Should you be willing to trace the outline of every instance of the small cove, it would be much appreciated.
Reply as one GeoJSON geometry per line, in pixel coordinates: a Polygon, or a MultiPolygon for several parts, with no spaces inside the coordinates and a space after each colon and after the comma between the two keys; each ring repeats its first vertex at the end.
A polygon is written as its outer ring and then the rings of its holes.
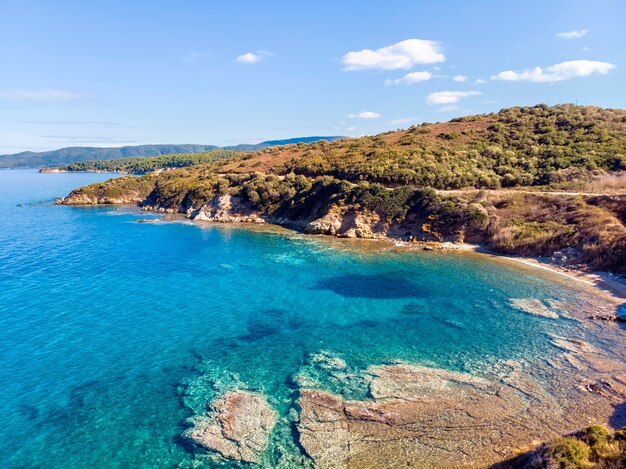
{"type": "MultiPolygon", "coordinates": [[[[576,338],[623,356],[622,330],[617,325],[584,322],[585,310],[603,306],[595,292],[541,273],[470,254],[365,249],[338,241],[333,242],[280,230],[250,230],[227,226],[196,226],[185,223],[136,223],[148,215],[111,207],[90,208],[55,206],[47,202],[78,186],[110,177],[102,174],[40,174],[33,171],[0,171],[4,216],[0,224],[0,379],[3,383],[0,398],[0,459],[5,467],[89,467],[104,459],[116,461],[118,467],[191,467],[199,461],[180,436],[186,427],[185,420],[223,390],[242,386],[263,392],[282,415],[287,415],[297,391],[293,377],[306,368],[312,355],[324,352],[341,358],[355,376],[372,365],[402,361],[475,374],[496,374],[502,362],[512,359],[531,367],[563,353],[553,342],[552,336],[576,338]],[[513,308],[509,300],[522,298],[566,304],[558,319],[540,317],[513,308]]],[[[320,376],[322,386],[349,399],[367,399],[369,390],[357,377],[348,385],[320,376]]],[[[281,451],[298,451],[285,428],[278,426],[272,445],[272,457],[281,457],[281,451]]]]}

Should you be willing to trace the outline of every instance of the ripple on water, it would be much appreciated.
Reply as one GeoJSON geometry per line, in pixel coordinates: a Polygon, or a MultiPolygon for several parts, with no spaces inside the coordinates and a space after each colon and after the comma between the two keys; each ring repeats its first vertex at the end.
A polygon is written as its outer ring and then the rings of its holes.
{"type": "MultiPolygon", "coordinates": [[[[297,234],[271,233],[174,223],[135,224],[136,214],[101,209],[93,210],[27,203],[66,194],[74,187],[106,178],[110,175],[47,175],[0,172],[5,214],[0,220],[0,460],[4,467],[95,467],[108,460],[125,467],[194,467],[197,450],[182,438],[189,417],[206,411],[212,399],[229,389],[245,389],[264,394],[280,416],[267,453],[268,461],[295,468],[304,463],[294,433],[297,393],[303,382],[357,401],[369,398],[368,367],[401,361],[478,374],[496,374],[508,359],[537,366],[537,360],[551,363],[535,373],[545,382],[564,367],[550,335],[587,341],[600,350],[623,350],[622,330],[609,324],[590,323],[584,319],[598,308],[577,289],[474,256],[361,250],[297,234]],[[545,318],[514,309],[508,301],[514,298],[532,298],[559,312],[559,319],[545,318]]],[[[559,396],[558,385],[549,392],[559,396]]]]}

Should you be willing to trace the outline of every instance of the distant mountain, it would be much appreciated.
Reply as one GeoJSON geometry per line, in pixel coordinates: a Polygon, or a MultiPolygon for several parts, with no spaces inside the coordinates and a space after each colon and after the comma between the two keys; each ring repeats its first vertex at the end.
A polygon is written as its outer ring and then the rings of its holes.
{"type": "Polygon", "coordinates": [[[232,150],[255,151],[274,146],[302,143],[311,143],[322,140],[328,141],[332,141],[344,138],[344,136],[313,136],[311,137],[300,137],[288,139],[266,141],[256,144],[239,144],[239,145],[223,147],[226,150],[232,150]]]}
{"type": "MultiPolygon", "coordinates": [[[[161,144],[159,145],[144,145],[102,148],[96,147],[69,147],[51,151],[41,152],[24,152],[6,155],[0,155],[0,168],[56,167],[87,160],[110,160],[129,157],[147,157],[163,155],[199,153],[221,148],[213,145],[179,144],[161,144]]],[[[333,141],[344,137],[336,136],[314,136],[261,142],[257,144],[246,144],[224,147],[224,149],[254,151],[273,146],[297,143],[309,143],[321,140],[333,141]]]]}
{"type": "Polygon", "coordinates": [[[88,147],[70,147],[44,152],[25,152],[9,155],[0,155],[0,168],[53,167],[81,161],[94,159],[109,160],[133,156],[144,157],[180,153],[197,153],[219,148],[213,145],[204,145],[184,144],[178,145],[164,144],[162,145],[143,145],[108,148],[88,147]]]}

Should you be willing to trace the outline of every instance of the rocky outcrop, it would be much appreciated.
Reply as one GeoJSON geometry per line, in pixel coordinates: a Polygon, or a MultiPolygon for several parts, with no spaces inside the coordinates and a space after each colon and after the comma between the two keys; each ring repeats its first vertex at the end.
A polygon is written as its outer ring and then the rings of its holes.
{"type": "Polygon", "coordinates": [[[154,180],[156,176],[150,175],[140,178],[130,176],[111,179],[102,183],[97,183],[82,187],[73,191],[66,197],[56,201],[57,204],[72,205],[99,205],[101,204],[136,205],[143,202],[154,188],[154,180]]]}
{"type": "MultiPolygon", "coordinates": [[[[195,455],[201,463],[229,460],[258,464],[263,467],[350,468],[479,468],[501,461],[521,446],[548,439],[593,422],[604,423],[626,399],[626,367],[622,351],[596,346],[579,338],[551,335],[555,353],[538,362],[508,360],[485,363],[465,363],[471,373],[401,362],[360,368],[351,357],[324,350],[309,354],[290,379],[289,393],[279,398],[285,404],[295,397],[294,405],[279,418],[263,395],[245,390],[248,386],[235,375],[209,362],[201,367],[202,374],[189,382],[184,395],[184,404],[196,414],[184,436],[209,453],[199,452],[195,455]]],[[[556,302],[545,299],[545,304],[555,309],[556,302]]]]}
{"type": "Polygon", "coordinates": [[[192,427],[187,430],[184,435],[196,444],[225,458],[254,463],[259,462],[261,455],[267,448],[270,434],[276,423],[277,415],[263,395],[247,391],[237,390],[228,392],[211,403],[210,414],[194,417],[191,421],[192,427]]]}
{"type": "Polygon", "coordinates": [[[190,211],[189,217],[196,221],[205,221],[235,223],[265,223],[265,219],[258,213],[242,202],[241,198],[227,194],[216,196],[210,202],[199,209],[194,211],[190,211]]]}
{"type": "Polygon", "coordinates": [[[54,203],[66,205],[135,205],[139,203],[145,198],[145,194],[131,191],[114,195],[103,193],[93,192],[95,193],[89,193],[82,191],[74,191],[64,198],[58,200],[54,203]]]}
{"type": "MultiPolygon", "coordinates": [[[[360,372],[351,368],[350,364],[326,351],[312,354],[293,379],[300,388],[295,421],[299,445],[317,468],[334,469],[371,467],[466,468],[485,467],[502,460],[519,446],[553,437],[591,422],[606,423],[605,417],[613,414],[626,400],[626,368],[621,350],[606,349],[577,338],[552,335],[550,340],[558,352],[539,363],[528,363],[511,360],[493,363],[486,374],[479,375],[405,363],[371,366],[360,372]]],[[[563,304],[546,299],[543,307],[562,312],[563,304]]]]}
{"type": "Polygon", "coordinates": [[[342,206],[340,207],[333,207],[323,216],[304,224],[304,230],[309,233],[330,235],[349,238],[383,238],[387,236],[388,225],[376,214],[363,211],[358,211],[353,207],[342,206]]]}
{"type": "Polygon", "coordinates": [[[40,173],[57,173],[66,172],[68,171],[60,168],[49,168],[43,167],[45,168],[41,168],[37,171],[40,173]]]}
{"type": "Polygon", "coordinates": [[[336,394],[316,389],[301,389],[299,400],[299,420],[297,424],[300,445],[319,468],[328,469],[355,467],[402,467],[447,468],[493,462],[503,457],[507,449],[517,443],[520,434],[537,435],[546,430],[546,424],[540,416],[541,407],[532,408],[529,402],[519,390],[502,382],[488,380],[463,373],[407,364],[397,364],[371,367],[364,372],[371,376],[370,388],[371,400],[347,400],[336,394]]]}

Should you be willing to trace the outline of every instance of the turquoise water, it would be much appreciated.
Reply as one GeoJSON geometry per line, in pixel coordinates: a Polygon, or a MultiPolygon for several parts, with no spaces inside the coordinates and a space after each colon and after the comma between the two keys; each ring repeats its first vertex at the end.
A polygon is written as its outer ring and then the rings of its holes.
{"type": "MultiPolygon", "coordinates": [[[[264,392],[283,414],[287,413],[294,395],[293,377],[311,354],[323,350],[343,357],[354,370],[402,359],[460,370],[477,370],[503,359],[540,357],[554,353],[548,333],[577,333],[578,323],[568,319],[545,319],[511,309],[509,298],[572,299],[579,293],[560,284],[477,257],[428,252],[410,253],[365,251],[348,244],[284,232],[261,232],[221,226],[204,228],[182,223],[136,223],[137,219],[151,217],[125,209],[54,206],[50,201],[78,186],[108,178],[101,174],[40,174],[33,171],[0,171],[0,352],[0,466],[16,468],[119,467],[172,467],[202,464],[179,434],[186,428],[185,420],[223,387],[241,384],[264,392]]],[[[358,384],[349,390],[333,389],[360,398],[367,396],[358,384]]]]}

